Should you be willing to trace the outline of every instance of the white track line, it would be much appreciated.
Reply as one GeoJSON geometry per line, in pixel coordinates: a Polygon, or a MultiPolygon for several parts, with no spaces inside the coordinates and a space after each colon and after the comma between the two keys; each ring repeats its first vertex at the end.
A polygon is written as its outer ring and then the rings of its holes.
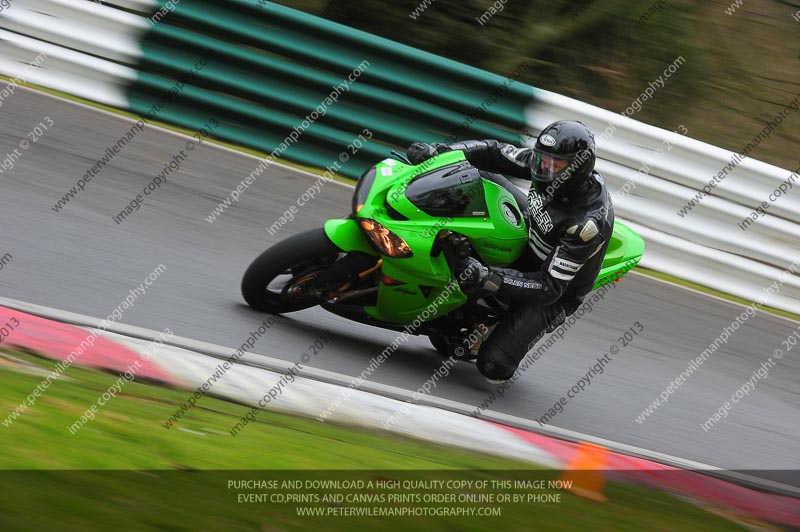
{"type": "MultiPolygon", "coordinates": [[[[746,308],[750,306],[750,305],[731,300],[712,294],[706,293],[700,290],[690,287],[685,286],[675,282],[663,279],[640,272],[632,271],[627,274],[633,274],[678,288],[692,292],[699,295],[732,305],[737,307],[746,308]]],[[[767,311],[762,311],[763,315],[772,317],[788,321],[795,325],[800,323],[798,320],[777,314],[767,311]]]]}
{"type": "MultiPolygon", "coordinates": [[[[57,95],[42,91],[24,85],[19,87],[31,92],[87,109],[131,123],[135,123],[138,121],[130,117],[57,95]]],[[[265,158],[220,144],[213,139],[207,138],[204,143],[221,150],[236,154],[259,161],[261,161],[265,158]]],[[[317,174],[292,166],[275,161],[270,163],[270,167],[275,166],[285,171],[298,173],[306,177],[320,178],[322,174],[317,174]]],[[[193,137],[182,132],[174,130],[168,127],[150,123],[145,123],[145,128],[151,128],[184,139],[192,139],[193,137]]],[[[354,185],[334,180],[330,180],[330,182],[347,187],[353,188],[354,185]]],[[[124,112],[133,113],[132,111],[124,110],[124,112]]]]}
{"type": "MultiPolygon", "coordinates": [[[[485,420],[503,424],[567,441],[585,441],[601,445],[615,452],[643,458],[682,469],[701,470],[716,477],[734,482],[796,497],[800,495],[800,488],[748,475],[638,447],[613,441],[550,425],[539,426],[537,422],[486,409],[480,417],[485,420]]],[[[0,305],[45,318],[85,327],[99,327],[102,319],[31,303],[0,297],[0,305]]],[[[229,358],[235,349],[179,336],[174,336],[163,343],[221,358],[229,358]]],[[[414,392],[390,385],[366,381],[357,389],[392,398],[413,403],[414,392]]],[[[240,360],[243,364],[283,372],[287,372],[293,363],[267,355],[247,353],[240,360]]],[[[356,378],[339,373],[315,368],[307,367],[298,373],[307,378],[347,387],[356,378]]],[[[416,404],[434,407],[469,416],[475,406],[425,394],[416,404]]],[[[105,329],[110,332],[151,341],[158,337],[162,332],[124,324],[112,324],[105,329]]]]}

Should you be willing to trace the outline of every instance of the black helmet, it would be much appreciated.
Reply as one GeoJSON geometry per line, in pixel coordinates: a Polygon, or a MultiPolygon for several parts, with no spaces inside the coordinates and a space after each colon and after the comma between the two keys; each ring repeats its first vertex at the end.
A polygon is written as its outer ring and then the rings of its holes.
{"type": "Polygon", "coordinates": [[[561,195],[576,190],[587,181],[594,168],[596,159],[594,135],[582,122],[565,120],[552,123],[541,131],[534,148],[534,158],[531,170],[533,184],[538,192],[553,196],[561,195]]]}

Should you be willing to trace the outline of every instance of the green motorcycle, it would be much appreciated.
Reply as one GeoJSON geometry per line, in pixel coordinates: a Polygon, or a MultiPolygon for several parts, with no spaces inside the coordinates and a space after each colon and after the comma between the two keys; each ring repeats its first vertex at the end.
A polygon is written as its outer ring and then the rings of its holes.
{"type": "MultiPolygon", "coordinates": [[[[318,306],[350,320],[407,333],[427,335],[436,349],[444,355],[467,359],[475,358],[479,347],[508,310],[507,304],[494,298],[474,299],[463,294],[454,278],[453,268],[464,256],[473,256],[489,266],[508,266],[516,261],[528,245],[527,207],[524,194],[510,184],[510,189],[493,182],[467,162],[461,150],[446,152],[415,166],[399,152],[372,167],[360,177],[354,191],[351,216],[327,221],[322,228],[293,235],[262,253],[248,268],[242,280],[242,296],[251,307],[277,315],[318,306]]],[[[639,262],[645,248],[641,236],[617,221],[594,289],[615,281],[639,262]]]]}

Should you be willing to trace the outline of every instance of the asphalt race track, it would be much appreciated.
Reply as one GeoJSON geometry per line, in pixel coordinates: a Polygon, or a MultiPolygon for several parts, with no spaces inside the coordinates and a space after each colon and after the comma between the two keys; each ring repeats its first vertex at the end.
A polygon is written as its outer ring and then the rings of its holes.
{"type": "MultiPolygon", "coordinates": [[[[316,198],[272,238],[266,230],[315,181],[305,173],[273,166],[242,195],[241,200],[211,224],[205,218],[259,164],[256,158],[207,144],[186,152],[186,137],[148,126],[59,213],[51,208],[130,126],[130,120],[28,90],[20,90],[0,108],[0,158],[13,151],[37,123],[48,117],[54,124],[0,176],[0,253],[14,256],[0,271],[1,296],[100,318],[106,317],[160,263],[167,269],[120,321],[158,331],[168,327],[177,335],[231,347],[240,345],[265,317],[245,307],[239,291],[240,277],[252,259],[265,248],[294,233],[320,226],[325,219],[348,213],[351,188],[327,183],[316,198]],[[188,156],[179,169],[120,225],[112,220],[182,149],[188,156]]],[[[540,418],[638,320],[645,329],[628,347],[623,348],[582,393],[569,400],[563,412],[550,421],[552,425],[727,469],[800,470],[800,347],[788,353],[750,395],[735,405],[728,416],[706,433],[700,426],[752,376],[799,324],[761,312],[750,320],[642,425],[634,419],[744,308],[639,275],[629,275],[542,357],[490,408],[527,419],[540,418]]],[[[327,328],[336,336],[311,362],[316,367],[356,377],[397,334],[347,321],[314,308],[277,324],[257,344],[253,352],[293,361],[327,328]]],[[[415,391],[443,362],[425,338],[414,338],[390,357],[371,379],[415,391]]],[[[493,390],[470,363],[459,363],[431,394],[477,407],[493,390]]]]}

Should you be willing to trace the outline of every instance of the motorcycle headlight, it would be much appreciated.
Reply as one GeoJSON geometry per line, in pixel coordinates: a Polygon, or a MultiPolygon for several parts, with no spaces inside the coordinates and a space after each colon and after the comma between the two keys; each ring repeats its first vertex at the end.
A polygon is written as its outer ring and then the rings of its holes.
{"type": "Polygon", "coordinates": [[[384,255],[394,258],[405,258],[413,256],[413,253],[407,244],[401,237],[394,233],[384,226],[376,221],[371,219],[359,219],[358,222],[364,232],[375,250],[384,255]]]}

